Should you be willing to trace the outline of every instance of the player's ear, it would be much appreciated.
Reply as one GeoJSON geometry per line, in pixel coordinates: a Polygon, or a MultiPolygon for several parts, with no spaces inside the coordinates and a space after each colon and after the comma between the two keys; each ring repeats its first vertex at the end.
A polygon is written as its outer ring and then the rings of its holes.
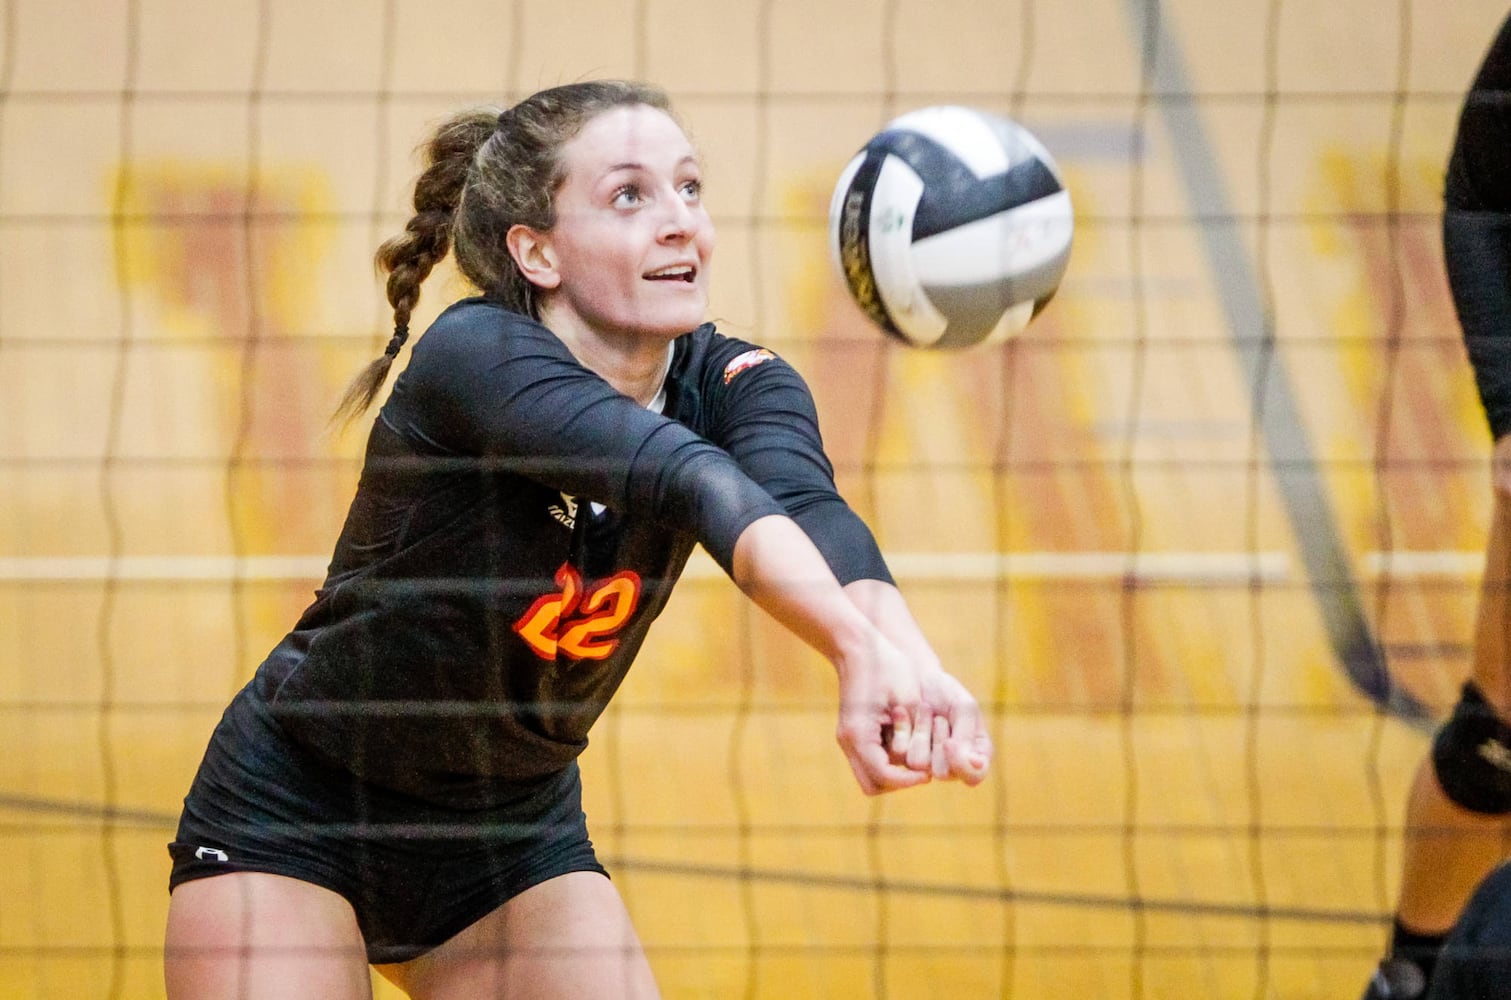
{"type": "Polygon", "coordinates": [[[542,233],[522,224],[515,224],[506,235],[506,245],[520,272],[531,284],[544,289],[553,289],[559,286],[561,279],[556,256],[547,233],[542,233]]]}

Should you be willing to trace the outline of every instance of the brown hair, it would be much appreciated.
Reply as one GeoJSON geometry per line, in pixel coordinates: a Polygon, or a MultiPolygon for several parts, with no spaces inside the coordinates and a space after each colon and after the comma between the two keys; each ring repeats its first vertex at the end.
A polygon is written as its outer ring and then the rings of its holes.
{"type": "Polygon", "coordinates": [[[408,334],[408,323],[426,277],[451,248],[459,271],[485,296],[519,312],[538,317],[532,286],[519,270],[506,244],[507,233],[516,223],[547,232],[556,224],[554,197],[566,175],[559,152],[592,118],[615,107],[645,105],[670,113],[670,101],[660,89],[636,82],[608,80],[575,83],[540,91],[506,111],[488,107],[462,110],[441,123],[424,146],[426,167],[416,182],[413,199],[414,213],[402,233],[382,243],[375,256],[376,267],[388,274],[386,293],[394,312],[395,331],[382,356],[370,363],[350,384],[332,418],[337,423],[351,420],[371,406],[408,334]]]}

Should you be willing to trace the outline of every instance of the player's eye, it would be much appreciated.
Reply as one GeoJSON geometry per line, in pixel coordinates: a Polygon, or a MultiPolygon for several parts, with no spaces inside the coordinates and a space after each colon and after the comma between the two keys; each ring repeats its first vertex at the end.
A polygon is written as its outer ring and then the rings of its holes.
{"type": "Polygon", "coordinates": [[[679,185],[679,190],[686,201],[690,203],[695,203],[701,199],[702,184],[700,180],[694,179],[690,179],[679,185]]]}
{"type": "Polygon", "coordinates": [[[643,199],[639,186],[634,184],[627,184],[616,189],[612,197],[611,204],[616,208],[630,208],[639,205],[643,199]]]}

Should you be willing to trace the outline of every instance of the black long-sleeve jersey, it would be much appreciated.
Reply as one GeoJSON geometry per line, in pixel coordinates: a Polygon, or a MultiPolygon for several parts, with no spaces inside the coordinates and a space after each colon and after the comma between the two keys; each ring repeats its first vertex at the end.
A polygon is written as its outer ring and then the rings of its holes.
{"type": "Polygon", "coordinates": [[[870,532],[836,492],[809,389],[794,369],[770,352],[703,326],[674,342],[661,413],[642,407],[577,362],[559,339],[537,323],[481,298],[452,305],[419,340],[372,428],[360,481],[324,583],[297,624],[261,665],[250,686],[293,738],[327,761],[376,784],[455,805],[485,801],[505,781],[537,777],[566,765],[586,746],[588,730],[617,689],[696,543],[728,570],[738,534],[760,516],[785,512],[806,530],[843,583],[862,578],[891,579],[870,532]]]}
{"type": "Polygon", "coordinates": [[[1450,286],[1483,405],[1494,437],[1511,432],[1511,20],[1508,16],[1485,55],[1461,109],[1445,183],[1444,248],[1450,286]]]}

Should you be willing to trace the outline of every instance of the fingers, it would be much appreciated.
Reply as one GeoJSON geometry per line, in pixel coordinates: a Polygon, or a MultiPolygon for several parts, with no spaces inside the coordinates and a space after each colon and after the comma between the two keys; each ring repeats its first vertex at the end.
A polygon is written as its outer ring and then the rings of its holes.
{"type": "Polygon", "coordinates": [[[993,755],[992,742],[984,729],[978,703],[957,680],[937,667],[919,669],[898,657],[891,647],[883,646],[875,670],[844,671],[841,676],[841,715],[836,737],[861,788],[870,795],[938,780],[958,780],[973,786],[983,782],[993,755]]]}
{"type": "Polygon", "coordinates": [[[958,682],[950,677],[943,687],[949,706],[937,712],[934,738],[935,750],[932,761],[932,776],[942,780],[960,780],[971,786],[979,784],[986,776],[993,754],[992,742],[985,728],[978,703],[958,682]],[[942,728],[936,723],[941,718],[948,719],[948,725],[942,728]]]}
{"type": "Polygon", "coordinates": [[[978,705],[961,689],[962,698],[946,712],[924,704],[912,713],[894,708],[883,711],[857,712],[842,720],[836,736],[858,783],[866,794],[874,795],[938,780],[958,780],[971,787],[980,784],[986,777],[993,755],[993,743],[983,727],[978,705]],[[895,737],[898,729],[909,733],[904,741],[895,737]]]}
{"type": "Polygon", "coordinates": [[[918,771],[892,762],[885,748],[878,743],[846,750],[846,756],[858,784],[867,795],[876,795],[925,783],[930,780],[930,772],[918,771]]]}
{"type": "Polygon", "coordinates": [[[907,748],[906,765],[914,771],[928,772],[934,752],[932,744],[937,737],[936,732],[935,718],[932,707],[926,703],[921,703],[914,709],[912,736],[907,748]]]}
{"type": "Polygon", "coordinates": [[[969,739],[954,737],[949,741],[946,755],[948,759],[948,779],[957,779],[970,786],[978,785],[984,780],[988,772],[994,751],[991,739],[985,731],[977,731],[969,739]]]}
{"type": "Polygon", "coordinates": [[[984,725],[978,704],[972,698],[968,705],[960,706],[958,723],[953,734],[952,747],[960,754],[954,762],[954,773],[970,785],[979,784],[985,777],[992,760],[994,749],[992,741],[984,725]]]}
{"type": "Polygon", "coordinates": [[[951,777],[954,764],[950,737],[951,729],[948,716],[942,713],[933,717],[933,743],[931,759],[931,771],[934,778],[945,780],[951,777]]]}
{"type": "Polygon", "coordinates": [[[907,755],[912,742],[913,726],[912,713],[908,707],[900,704],[895,704],[890,708],[891,720],[891,738],[890,751],[895,760],[902,761],[907,755]]]}
{"type": "Polygon", "coordinates": [[[897,745],[895,731],[903,725],[908,726],[910,731],[908,746],[912,746],[912,716],[900,721],[894,711],[862,711],[842,714],[836,737],[858,783],[866,794],[874,795],[927,782],[931,777],[929,771],[910,768],[903,761],[903,757],[892,752],[897,745]],[[882,719],[887,719],[895,734],[890,744],[883,737],[882,719]]]}
{"type": "Polygon", "coordinates": [[[929,773],[936,777],[942,776],[940,763],[944,760],[944,741],[950,733],[949,716],[935,713],[934,707],[924,701],[914,705],[895,704],[890,708],[891,738],[889,747],[892,763],[903,764],[911,770],[929,773]]]}

